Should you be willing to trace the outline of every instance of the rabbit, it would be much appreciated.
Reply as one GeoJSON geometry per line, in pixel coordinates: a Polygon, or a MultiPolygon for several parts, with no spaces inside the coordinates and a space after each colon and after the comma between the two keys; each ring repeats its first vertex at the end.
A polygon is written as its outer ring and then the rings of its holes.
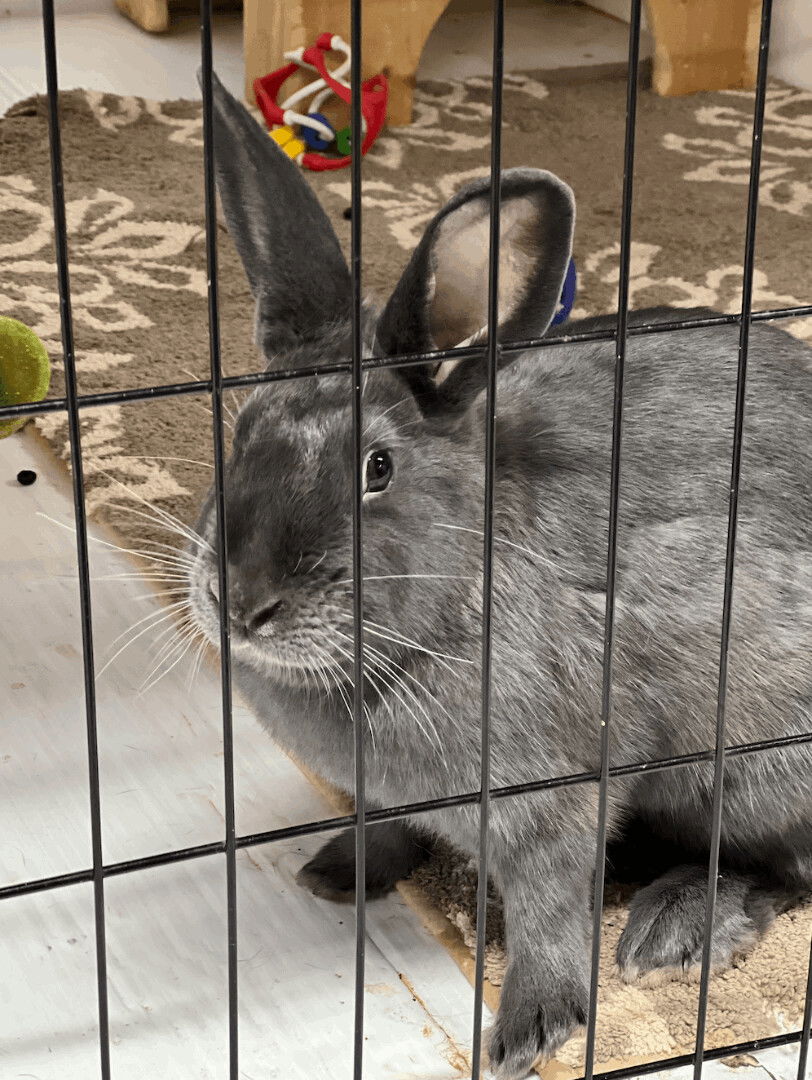
{"type": "MultiPolygon", "coordinates": [[[[365,677],[363,733],[368,806],[388,808],[479,788],[486,364],[479,358],[368,370],[363,381],[363,459],[353,466],[351,378],[343,372],[257,386],[238,413],[225,481],[231,647],[235,682],[274,741],[347,794],[353,791],[351,510],[354,466],[362,470],[365,677]]],[[[598,769],[615,345],[600,341],[498,354],[492,634],[491,784],[495,788],[598,769]]],[[[630,337],[627,351],[610,749],[612,766],[689,754],[714,746],[738,329],[724,326],[630,337]]],[[[727,743],[731,745],[806,733],[812,728],[812,350],[780,329],[752,326],[727,701],[727,743]]],[[[587,781],[491,800],[488,865],[504,901],[508,966],[488,1046],[490,1066],[500,1080],[522,1077],[586,1022],[598,787],[587,781]]],[[[214,120],[217,183],[224,214],[255,299],[255,338],[264,363],[276,370],[334,365],[351,357],[351,277],[332,226],[297,168],[215,79],[214,120]]],[[[718,906],[711,959],[721,966],[757,939],[783,904],[812,888],[812,749],[803,743],[727,760],[718,906]]],[[[617,954],[624,977],[699,963],[704,922],[714,768],[708,760],[672,769],[617,777],[609,784],[608,829],[614,840],[635,820],[686,855],[636,894],[617,954]]],[[[489,181],[469,183],[433,217],[387,303],[363,308],[363,355],[396,355],[486,340],[489,181]]],[[[549,172],[520,167],[501,173],[499,340],[541,338],[552,321],[571,253],[575,214],[572,190],[549,172]]],[[[376,897],[414,870],[438,837],[473,857],[478,853],[479,806],[466,804],[367,826],[367,889],[376,897]]],[[[201,509],[188,588],[196,625],[219,646],[215,514],[211,495],[201,509]]],[[[352,899],[355,849],[351,831],[329,841],[299,872],[299,882],[321,897],[352,899]]],[[[636,317],[656,321],[670,316],[660,309],[636,317]]]]}

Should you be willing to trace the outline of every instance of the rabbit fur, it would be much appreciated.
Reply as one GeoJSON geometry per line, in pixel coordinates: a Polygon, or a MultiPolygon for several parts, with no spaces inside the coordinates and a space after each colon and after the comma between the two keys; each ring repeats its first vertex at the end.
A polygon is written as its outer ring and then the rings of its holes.
{"type": "MultiPolygon", "coordinates": [[[[383,449],[391,462],[389,487],[364,494],[365,754],[367,804],[386,808],[479,788],[485,381],[482,357],[451,363],[369,371],[363,384],[364,458],[383,449]]],[[[500,358],[497,398],[490,781],[495,788],[598,768],[614,373],[613,343],[568,344],[500,358]]],[[[738,329],[717,327],[630,337],[626,365],[610,753],[613,766],[693,753],[714,745],[738,329]]],[[[352,655],[352,430],[350,377],[328,373],[258,386],[240,410],[225,476],[231,646],[236,683],[274,740],[342,790],[353,790],[352,655]]],[[[727,743],[731,745],[804,733],[812,729],[812,350],[782,331],[759,323],[751,331],[727,705],[727,743]]],[[[509,967],[488,1045],[491,1067],[500,1080],[519,1077],[552,1053],[586,1018],[598,791],[591,782],[491,801],[489,866],[504,899],[509,967]]],[[[217,188],[256,301],[256,341],[268,366],[329,366],[350,359],[350,276],[331,225],[297,169],[218,82],[214,83],[217,188]]],[[[812,752],[807,744],[728,758],[713,961],[722,965],[757,938],[782,903],[812,887],[812,752]]],[[[617,955],[624,976],[699,963],[705,912],[713,769],[704,763],[613,779],[608,790],[611,838],[636,819],[685,856],[636,895],[617,955]]],[[[438,349],[482,336],[487,320],[488,181],[467,186],[433,219],[384,310],[364,309],[365,356],[438,349]]],[[[570,255],[575,208],[569,187],[547,172],[520,168],[502,173],[499,337],[504,341],[542,336],[551,322],[570,255]]],[[[479,807],[465,805],[367,827],[368,895],[382,894],[421,861],[434,836],[476,856],[479,807]]],[[[198,626],[219,645],[214,511],[211,496],[201,512],[189,591],[198,626]]],[[[329,842],[299,875],[319,895],[349,899],[354,885],[354,840],[350,832],[329,842]]],[[[650,322],[670,315],[656,310],[638,316],[650,322]]]]}

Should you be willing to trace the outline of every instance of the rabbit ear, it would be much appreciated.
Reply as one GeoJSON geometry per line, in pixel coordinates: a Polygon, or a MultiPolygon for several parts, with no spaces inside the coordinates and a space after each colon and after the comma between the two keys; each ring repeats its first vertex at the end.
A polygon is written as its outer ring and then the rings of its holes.
{"type": "MultiPolygon", "coordinates": [[[[445,348],[487,340],[487,326],[490,179],[485,178],[463,188],[432,220],[381,316],[376,330],[379,347],[389,355],[445,348]]],[[[515,169],[502,172],[501,188],[498,337],[502,340],[519,340],[542,336],[555,316],[570,259],[575,216],[574,197],[569,187],[548,171],[515,169]]],[[[439,367],[405,367],[399,370],[428,411],[466,406],[485,383],[485,359],[443,362],[439,367]]]]}
{"type": "Polygon", "coordinates": [[[256,342],[270,354],[281,344],[317,336],[327,324],[348,319],[351,297],[350,275],[333,228],[312,190],[300,174],[300,168],[289,158],[213,75],[214,141],[217,186],[230,233],[242,261],[257,305],[256,342]]]}

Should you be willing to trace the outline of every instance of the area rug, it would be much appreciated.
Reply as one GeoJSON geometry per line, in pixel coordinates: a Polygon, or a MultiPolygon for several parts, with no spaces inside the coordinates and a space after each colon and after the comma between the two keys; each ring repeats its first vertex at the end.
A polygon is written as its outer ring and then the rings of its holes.
{"type": "MultiPolygon", "coordinates": [[[[196,102],[159,102],[77,90],[61,95],[68,223],[80,392],[86,393],[207,378],[208,358],[200,109],[196,102]]],[[[662,303],[735,311],[739,303],[753,95],[736,91],[662,100],[643,88],[640,95],[630,299],[633,308],[662,303]]],[[[573,186],[579,203],[575,253],[580,279],[575,316],[611,311],[616,298],[625,83],[621,73],[513,73],[505,79],[504,165],[535,165],[556,171],[573,186]]],[[[462,183],[488,172],[490,96],[487,79],[418,85],[413,126],[385,133],[364,163],[364,288],[385,298],[429,218],[462,183]]],[[[147,539],[167,540],[140,517],[118,509],[127,499],[144,497],[190,522],[211,476],[210,416],[204,398],[190,396],[84,410],[82,422],[90,514],[112,525],[130,548],[147,539]]],[[[40,98],[18,103],[0,123],[0,312],[30,324],[49,346],[56,367],[51,394],[61,394],[58,294],[54,269],[45,100],[40,98]]],[[[761,310],[810,302],[812,291],[812,94],[773,83],[767,101],[754,300],[761,310]]],[[[755,951],[712,980],[707,1045],[716,1046],[791,1029],[800,1024],[812,914],[809,903],[783,915],[755,951]]],[[[597,1057],[600,1068],[691,1051],[698,989],[690,979],[624,986],[613,971],[612,954],[625,917],[622,900],[610,898],[605,917],[597,1057]]],[[[405,891],[430,923],[438,910],[447,918],[431,926],[469,967],[474,923],[474,873],[466,863],[449,852],[437,858],[405,891]]],[[[224,367],[229,374],[256,370],[248,289],[227,232],[220,226],[220,286],[224,367]]],[[[349,240],[349,175],[310,176],[345,246],[349,240]]],[[[486,964],[492,1002],[504,968],[498,898],[494,898],[486,964]]],[[[65,417],[53,412],[32,421],[60,457],[68,459],[65,417]]],[[[578,1072],[584,1040],[576,1037],[560,1053],[557,1068],[578,1072]]],[[[785,322],[790,333],[812,341],[812,319],[785,322]]]]}

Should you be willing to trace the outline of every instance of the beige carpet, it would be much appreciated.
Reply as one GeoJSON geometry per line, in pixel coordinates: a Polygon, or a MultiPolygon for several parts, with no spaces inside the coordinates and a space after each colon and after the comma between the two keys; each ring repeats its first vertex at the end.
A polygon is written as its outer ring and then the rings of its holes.
{"type": "MultiPolygon", "coordinates": [[[[188,102],[161,103],[78,90],[61,96],[79,386],[83,393],[207,377],[208,359],[199,106],[188,102]]],[[[633,307],[659,303],[736,310],[740,285],[752,98],[737,91],[663,100],[644,90],[640,97],[631,295],[633,307]]],[[[559,172],[576,190],[579,212],[575,253],[581,283],[575,314],[611,311],[616,294],[620,185],[625,85],[615,73],[576,72],[508,75],[505,94],[504,165],[538,165],[559,172]]],[[[426,222],[461,183],[487,172],[489,92],[484,80],[418,86],[414,125],[383,136],[365,163],[365,286],[382,296],[391,287],[426,222]]],[[[122,484],[190,521],[210,476],[210,418],[202,398],[186,397],[87,410],[82,417],[91,514],[109,521],[132,547],[151,534],[147,523],[117,509],[122,484]]],[[[59,320],[50,220],[46,113],[42,99],[19,103],[0,124],[0,313],[28,322],[47,343],[57,367],[51,393],[61,394],[59,320]]],[[[768,94],[755,291],[757,309],[811,302],[812,294],[812,95],[774,84],[768,94]]],[[[812,919],[812,904],[783,915],[758,949],[712,981],[707,1044],[719,1045],[791,1029],[800,1022],[812,919]]],[[[624,920],[623,906],[609,903],[604,922],[604,955],[597,1054],[600,1068],[691,1051],[696,1009],[696,983],[676,978],[657,986],[624,986],[612,973],[612,954],[624,920]]],[[[474,910],[473,875],[459,858],[437,859],[406,891],[435,931],[469,969],[474,910]],[[449,916],[438,923],[427,904],[449,916]]],[[[247,287],[225,230],[220,231],[223,348],[226,373],[252,371],[257,363],[250,340],[251,308],[247,287]]],[[[344,243],[350,227],[340,214],[349,202],[349,175],[338,172],[314,181],[344,243]]],[[[490,984],[498,988],[503,966],[499,913],[495,901],[487,965],[490,984]]],[[[67,457],[65,417],[51,413],[34,422],[59,455],[67,457]]],[[[584,1041],[576,1037],[560,1054],[561,1068],[578,1070],[584,1041]]],[[[812,341],[812,319],[785,324],[789,331],[812,341]]]]}

